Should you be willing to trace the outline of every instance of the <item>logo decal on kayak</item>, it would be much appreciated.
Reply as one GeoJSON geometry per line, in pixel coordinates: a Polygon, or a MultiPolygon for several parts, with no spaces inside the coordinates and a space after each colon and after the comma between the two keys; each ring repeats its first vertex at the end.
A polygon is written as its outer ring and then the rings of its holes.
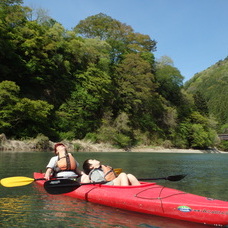
{"type": "Polygon", "coordinates": [[[51,181],[50,184],[59,184],[61,182],[58,180],[53,180],[55,181],[51,181]]]}
{"type": "Polygon", "coordinates": [[[190,207],[186,206],[179,206],[178,209],[179,211],[184,212],[190,212],[192,209],[190,207]]]}
{"type": "Polygon", "coordinates": [[[208,200],[212,201],[216,199],[211,198],[207,198],[207,200],[208,200]]]}

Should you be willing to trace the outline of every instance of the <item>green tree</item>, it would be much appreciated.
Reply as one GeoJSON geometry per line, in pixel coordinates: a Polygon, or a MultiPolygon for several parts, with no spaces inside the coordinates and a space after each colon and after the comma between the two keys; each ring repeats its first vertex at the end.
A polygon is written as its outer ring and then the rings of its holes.
{"type": "Polygon", "coordinates": [[[138,54],[131,53],[126,55],[122,62],[117,66],[117,87],[119,99],[118,102],[123,105],[122,110],[128,113],[136,113],[141,110],[144,109],[145,103],[152,95],[155,90],[156,86],[154,82],[154,77],[152,71],[151,65],[138,54]]]}
{"type": "Polygon", "coordinates": [[[223,60],[221,60],[216,63],[205,70],[194,75],[192,79],[185,83],[185,89],[188,93],[192,94],[200,93],[207,105],[209,113],[209,116],[212,115],[216,118],[220,125],[221,126],[228,123],[228,114],[227,110],[228,106],[227,98],[228,94],[227,86],[228,74],[227,75],[228,67],[228,59],[226,58],[223,60]]]}
{"type": "Polygon", "coordinates": [[[16,30],[24,26],[23,25],[26,23],[26,14],[30,10],[26,7],[19,6],[22,1],[18,0],[2,0],[0,3],[0,81],[6,80],[10,80],[14,81],[16,79],[16,75],[21,72],[21,70],[23,63],[20,57],[17,52],[17,48],[14,43],[16,30]]]}
{"type": "Polygon", "coordinates": [[[20,89],[14,82],[8,81],[4,81],[0,83],[0,126],[1,132],[7,133],[7,130],[13,127],[12,123],[14,118],[14,108],[17,103],[19,100],[18,96],[19,94],[20,89]]]}
{"type": "Polygon", "coordinates": [[[118,62],[123,54],[132,52],[136,52],[155,51],[156,47],[156,42],[150,39],[149,35],[143,35],[139,33],[135,33],[131,26],[129,26],[104,14],[100,13],[101,14],[94,15],[89,17],[84,20],[81,20],[74,30],[80,35],[86,38],[98,38],[105,41],[110,44],[112,48],[111,53],[111,58],[113,62],[118,62]]]}
{"type": "Polygon", "coordinates": [[[71,64],[74,65],[74,69],[73,67],[71,68],[73,72],[84,71],[86,71],[87,67],[91,64],[95,64],[97,68],[107,72],[109,71],[110,57],[110,46],[107,42],[103,41],[100,40],[96,38],[94,39],[84,39],[76,37],[75,38],[75,34],[69,33],[68,32],[69,37],[67,38],[69,43],[68,50],[69,55],[71,60],[71,64]]]}
{"type": "Polygon", "coordinates": [[[178,69],[173,66],[172,64],[172,60],[167,57],[165,57],[160,59],[157,64],[156,71],[156,79],[159,84],[159,86],[157,90],[163,97],[173,105],[177,106],[181,104],[181,88],[183,84],[183,77],[178,69]]]}
{"type": "Polygon", "coordinates": [[[186,120],[181,123],[177,129],[175,139],[175,145],[179,147],[193,148],[200,149],[206,149],[214,145],[216,140],[216,133],[214,124],[207,118],[203,116],[198,112],[192,112],[192,114],[186,120]]]}
{"type": "Polygon", "coordinates": [[[115,146],[127,150],[134,145],[133,134],[133,130],[130,126],[130,121],[128,115],[124,112],[119,114],[115,120],[113,120],[111,112],[106,112],[102,120],[102,124],[100,128],[98,129],[97,134],[97,139],[103,142],[110,143],[115,146]]]}
{"type": "Polygon", "coordinates": [[[200,124],[192,124],[191,129],[191,147],[196,148],[206,149],[207,148],[214,144],[213,143],[211,140],[210,133],[210,131],[206,131],[202,125],[200,124]]]}
{"type": "Polygon", "coordinates": [[[46,27],[46,26],[37,24],[35,20],[27,23],[17,34],[17,39],[14,41],[18,48],[18,52],[23,60],[25,68],[17,78],[17,84],[20,85],[22,92],[25,96],[29,96],[35,99],[43,99],[58,107],[63,102],[69,97],[71,92],[74,87],[73,81],[74,77],[71,71],[70,56],[67,55],[68,45],[64,38],[65,32],[64,28],[60,24],[56,23],[51,27],[46,27]]]}
{"type": "Polygon", "coordinates": [[[196,110],[202,114],[203,115],[208,116],[209,112],[208,108],[207,103],[202,94],[202,92],[201,94],[198,90],[195,94],[193,94],[194,101],[196,108],[196,110]]]}
{"type": "Polygon", "coordinates": [[[79,138],[85,137],[86,133],[95,131],[99,125],[102,116],[105,109],[105,102],[109,96],[109,87],[111,82],[110,78],[108,74],[100,70],[93,65],[91,65],[86,72],[79,75],[77,75],[77,84],[75,90],[72,94],[70,99],[68,99],[66,103],[62,104],[62,105],[57,113],[57,118],[61,132],[71,132],[71,136],[79,138]]]}
{"type": "Polygon", "coordinates": [[[46,101],[36,100],[31,100],[27,98],[22,98],[16,105],[14,109],[14,118],[13,122],[14,128],[14,135],[17,137],[32,137],[40,133],[42,133],[45,135],[49,136],[53,136],[54,134],[51,129],[51,125],[48,119],[51,115],[51,110],[53,109],[53,105],[48,104],[46,101]]]}
{"type": "Polygon", "coordinates": [[[0,101],[1,99],[0,107],[1,111],[0,112],[0,131],[3,132],[10,137],[14,137],[18,138],[23,137],[32,137],[40,133],[48,133],[50,134],[48,117],[50,116],[53,106],[48,104],[47,102],[38,100],[34,101],[27,98],[19,98],[20,92],[20,88],[14,82],[8,81],[4,81],[0,83],[0,101]]]}

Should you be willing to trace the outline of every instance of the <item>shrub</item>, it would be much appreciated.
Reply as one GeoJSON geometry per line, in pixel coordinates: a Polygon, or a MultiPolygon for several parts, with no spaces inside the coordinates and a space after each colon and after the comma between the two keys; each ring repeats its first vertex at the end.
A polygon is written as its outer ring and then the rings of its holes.
{"type": "Polygon", "coordinates": [[[223,151],[228,151],[228,141],[222,140],[218,146],[219,149],[223,151]]]}
{"type": "Polygon", "coordinates": [[[61,140],[72,140],[76,137],[75,136],[74,132],[70,131],[66,132],[60,132],[59,135],[61,140]]]}
{"type": "Polygon", "coordinates": [[[87,140],[91,141],[93,143],[97,143],[98,139],[98,137],[96,133],[87,133],[84,139],[87,140]]]}
{"type": "Polygon", "coordinates": [[[35,140],[35,148],[39,150],[45,150],[49,149],[49,138],[46,136],[42,134],[38,134],[35,140]]]}
{"type": "Polygon", "coordinates": [[[74,143],[74,151],[78,151],[77,152],[81,150],[82,146],[78,143],[74,143]]]}
{"type": "Polygon", "coordinates": [[[125,148],[123,149],[128,150],[131,146],[131,141],[132,141],[130,137],[120,133],[116,133],[118,134],[115,134],[113,138],[114,142],[114,144],[118,146],[120,148],[125,148]]]}
{"type": "Polygon", "coordinates": [[[173,146],[172,142],[169,140],[165,140],[162,144],[163,147],[166,148],[172,148],[173,146]]]}

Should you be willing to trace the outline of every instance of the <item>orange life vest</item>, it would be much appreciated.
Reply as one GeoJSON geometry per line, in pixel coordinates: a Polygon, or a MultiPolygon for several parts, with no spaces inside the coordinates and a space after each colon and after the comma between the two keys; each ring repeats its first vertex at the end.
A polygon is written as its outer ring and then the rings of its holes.
{"type": "Polygon", "coordinates": [[[63,156],[62,157],[59,153],[59,158],[57,162],[57,167],[58,167],[60,171],[73,170],[75,170],[77,168],[77,164],[74,158],[71,153],[67,153],[63,156]]]}
{"type": "Polygon", "coordinates": [[[101,165],[101,167],[104,173],[104,177],[106,181],[110,181],[114,180],[117,176],[112,167],[103,165],[101,165]]]}

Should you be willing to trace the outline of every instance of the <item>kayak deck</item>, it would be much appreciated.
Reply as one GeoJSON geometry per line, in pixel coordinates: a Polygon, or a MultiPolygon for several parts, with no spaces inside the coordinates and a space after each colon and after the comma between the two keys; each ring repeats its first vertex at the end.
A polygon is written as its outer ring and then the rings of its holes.
{"type": "MultiPolygon", "coordinates": [[[[194,222],[219,226],[228,225],[228,202],[209,198],[196,195],[158,185],[155,183],[141,182],[141,185],[137,186],[114,186],[97,184],[83,185],[72,192],[66,193],[64,195],[108,206],[126,210],[155,215],[177,219],[194,222]]],[[[43,178],[43,173],[34,173],[34,179],[43,178]]],[[[36,181],[38,184],[43,185],[44,181],[36,181]]]]}

